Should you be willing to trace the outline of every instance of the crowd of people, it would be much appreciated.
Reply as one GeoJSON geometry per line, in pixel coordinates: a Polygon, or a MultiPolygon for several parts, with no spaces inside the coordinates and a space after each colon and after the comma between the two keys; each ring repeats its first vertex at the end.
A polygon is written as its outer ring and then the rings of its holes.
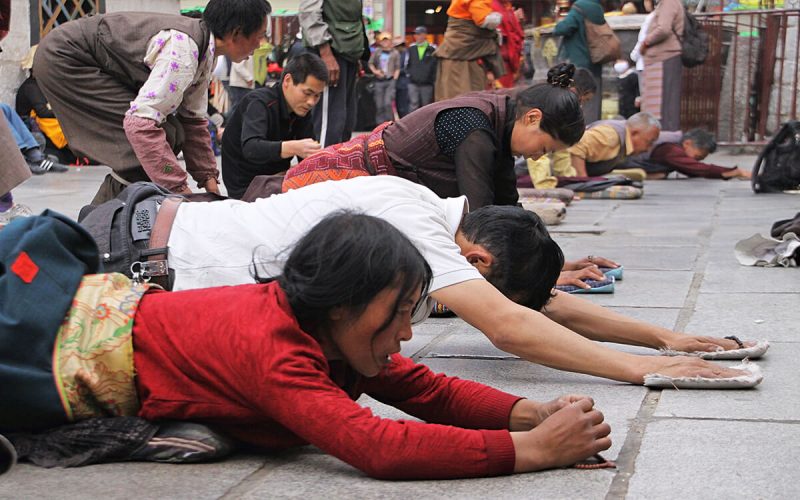
{"type": "MultiPolygon", "coordinates": [[[[554,289],[562,273],[618,265],[600,257],[569,263],[539,217],[519,206],[515,158],[539,159],[566,155],[575,176],[602,176],[632,161],[655,177],[673,170],[706,177],[736,177],[743,172],[699,163],[716,145],[704,132],[664,133],[658,115],[641,111],[622,121],[587,120],[602,90],[592,65],[562,63],[549,70],[546,82],[516,88],[520,66],[519,13],[506,1],[452,1],[444,44],[433,48],[421,26],[402,56],[388,33],[370,52],[358,0],[301,0],[300,17],[304,49],[286,60],[278,82],[240,94],[228,118],[222,140],[221,182],[208,125],[208,88],[218,57],[239,65],[264,39],[271,7],[266,0],[210,0],[201,18],[147,13],[112,13],[70,21],[43,37],[31,65],[40,96],[31,101],[32,117],[57,118],[69,151],[112,168],[78,223],[52,212],[18,217],[0,232],[0,379],[0,431],[16,443],[37,443],[24,458],[76,464],[120,460],[195,461],[220,457],[229,442],[279,449],[311,443],[376,478],[395,479],[475,477],[526,472],[577,464],[611,447],[609,426],[589,395],[568,394],[549,402],[535,402],[478,383],[440,375],[400,354],[400,345],[440,304],[483,333],[496,347],[536,364],[641,385],[647,375],[733,379],[745,373],[701,359],[700,354],[726,352],[738,358],[757,345],[737,339],[686,335],[632,319],[554,289]],[[353,138],[357,80],[363,64],[374,75],[379,124],[371,133],[353,138]],[[354,401],[364,393],[425,421],[400,423],[374,415],[354,401]],[[640,356],[605,347],[598,342],[615,342],[683,353],[688,356],[640,356]],[[407,77],[408,114],[394,118],[400,73],[407,77]],[[91,430],[114,442],[90,445],[69,436],[91,430]],[[192,451],[169,445],[176,441],[205,443],[192,451]],[[192,438],[180,426],[159,424],[163,421],[187,422],[192,438]],[[205,195],[192,194],[189,175],[205,195]],[[497,45],[498,27],[509,46],[497,45]],[[492,80],[505,87],[486,90],[492,80]]],[[[0,175],[3,208],[16,207],[9,191],[39,169],[57,171],[34,142],[14,142],[15,119],[0,122],[0,143],[6,152],[0,175]]],[[[671,62],[658,52],[656,28],[641,47],[666,78],[671,62]]],[[[594,17],[593,0],[577,0],[594,17]]]]}

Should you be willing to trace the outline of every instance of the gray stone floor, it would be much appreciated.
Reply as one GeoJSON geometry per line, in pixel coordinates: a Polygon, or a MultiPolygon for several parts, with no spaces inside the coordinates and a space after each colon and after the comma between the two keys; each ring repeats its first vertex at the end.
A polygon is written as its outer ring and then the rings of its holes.
{"type": "MultiPolygon", "coordinates": [[[[731,251],[736,241],[756,233],[768,234],[771,223],[800,211],[800,197],[788,195],[753,195],[747,182],[682,179],[647,183],[645,198],[636,201],[584,200],[570,205],[566,222],[552,231],[569,257],[604,255],[625,264],[625,278],[614,295],[590,297],[594,301],[640,319],[699,334],[728,335],[769,339],[773,347],[760,363],[766,379],[757,389],[745,391],[655,391],[582,375],[559,372],[515,359],[437,359],[434,354],[502,355],[481,334],[457,319],[432,320],[418,327],[403,351],[447,374],[477,380],[533,399],[549,399],[569,391],[591,394],[612,425],[613,446],[605,455],[618,461],[618,469],[593,471],[559,470],[490,479],[451,481],[387,482],[368,479],[349,466],[311,447],[268,456],[241,456],[216,464],[177,466],[150,464],[117,464],[51,471],[22,464],[0,479],[0,498],[362,498],[787,498],[799,498],[800,434],[800,374],[796,366],[800,353],[800,270],[739,267],[731,251]],[[573,232],[588,228],[600,234],[573,232]]],[[[91,198],[106,170],[97,167],[34,178],[15,191],[16,199],[38,210],[49,207],[74,217],[91,198]]],[[[715,155],[716,163],[749,166],[755,157],[715,155]]],[[[363,402],[385,417],[401,417],[400,412],[365,398],[363,402]]],[[[636,353],[649,350],[619,346],[636,353]]]]}

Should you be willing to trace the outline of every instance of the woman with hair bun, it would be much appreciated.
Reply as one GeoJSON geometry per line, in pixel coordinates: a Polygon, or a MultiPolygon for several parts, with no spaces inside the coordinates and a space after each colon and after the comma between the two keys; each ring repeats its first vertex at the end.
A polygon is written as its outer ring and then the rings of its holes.
{"type": "Polygon", "coordinates": [[[570,88],[575,70],[572,64],[562,64],[550,70],[547,83],[537,84],[513,94],[506,92],[474,92],[423,107],[395,122],[384,122],[371,133],[342,144],[331,146],[307,158],[288,171],[283,182],[283,192],[326,180],[335,180],[367,175],[396,175],[426,186],[441,197],[467,196],[471,210],[488,205],[515,205],[518,201],[514,163],[514,156],[538,158],[544,154],[564,149],[579,141],[584,131],[584,122],[578,98],[570,88]]]}

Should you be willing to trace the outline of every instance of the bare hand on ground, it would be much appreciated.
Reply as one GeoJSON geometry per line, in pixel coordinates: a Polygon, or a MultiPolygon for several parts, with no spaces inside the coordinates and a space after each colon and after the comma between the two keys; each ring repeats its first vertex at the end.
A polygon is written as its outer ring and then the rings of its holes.
{"type": "Polygon", "coordinates": [[[573,261],[566,261],[562,269],[565,270],[576,270],[592,266],[612,268],[616,268],[620,266],[618,263],[606,258],[598,256],[587,256],[589,257],[573,261]]]}
{"type": "Polygon", "coordinates": [[[649,367],[644,368],[642,375],[642,384],[645,375],[651,373],[657,373],[661,375],[678,378],[683,377],[699,377],[715,379],[736,377],[741,376],[749,376],[749,372],[727,368],[723,366],[695,357],[682,356],[678,357],[659,357],[651,356],[648,362],[649,367]]]}
{"type": "Polygon", "coordinates": [[[597,266],[591,265],[592,266],[572,271],[562,271],[556,283],[558,285],[570,285],[577,286],[584,289],[590,288],[590,285],[584,282],[585,279],[596,280],[601,280],[605,279],[605,275],[601,272],[597,266]]]}
{"type": "Polygon", "coordinates": [[[326,44],[319,47],[320,56],[328,69],[329,75],[328,86],[337,87],[340,74],[340,68],[329,44],[326,44]]]}
{"type": "MultiPolygon", "coordinates": [[[[715,352],[720,350],[720,346],[724,350],[733,350],[740,349],[739,345],[733,340],[713,337],[683,335],[681,334],[672,339],[666,347],[672,350],[686,352],[715,352]]],[[[746,348],[754,346],[757,342],[751,341],[742,342],[746,348]]]]}
{"type": "Polygon", "coordinates": [[[726,172],[722,174],[723,178],[729,179],[732,178],[745,179],[749,179],[752,177],[752,173],[737,166],[737,167],[730,171],[726,172]]]}
{"type": "Polygon", "coordinates": [[[511,411],[509,421],[509,430],[514,431],[528,431],[534,428],[554,413],[574,402],[584,399],[589,399],[594,404],[590,397],[585,395],[568,394],[547,402],[540,402],[527,399],[521,399],[514,404],[511,411]]]}
{"type": "Polygon", "coordinates": [[[511,432],[516,454],[514,472],[524,472],[571,465],[609,448],[611,444],[610,433],[610,426],[604,422],[604,416],[600,411],[593,408],[593,400],[584,398],[569,404],[545,419],[539,426],[528,432],[511,432]]]}

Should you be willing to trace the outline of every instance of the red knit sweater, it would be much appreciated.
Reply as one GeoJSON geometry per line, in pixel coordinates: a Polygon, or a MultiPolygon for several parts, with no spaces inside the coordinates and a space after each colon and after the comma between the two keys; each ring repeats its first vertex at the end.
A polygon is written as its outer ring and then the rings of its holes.
{"type": "Polygon", "coordinates": [[[301,330],[280,287],[275,283],[177,292],[149,292],[141,301],[134,323],[134,359],[141,405],[140,414],[143,418],[189,420],[210,424],[217,430],[245,442],[274,449],[310,443],[376,478],[394,479],[475,477],[512,473],[516,454],[507,428],[512,407],[520,398],[479,384],[441,375],[396,354],[391,365],[375,378],[365,378],[340,361],[327,361],[317,340],[301,330]],[[379,418],[353,400],[364,393],[430,423],[379,418]]]}

